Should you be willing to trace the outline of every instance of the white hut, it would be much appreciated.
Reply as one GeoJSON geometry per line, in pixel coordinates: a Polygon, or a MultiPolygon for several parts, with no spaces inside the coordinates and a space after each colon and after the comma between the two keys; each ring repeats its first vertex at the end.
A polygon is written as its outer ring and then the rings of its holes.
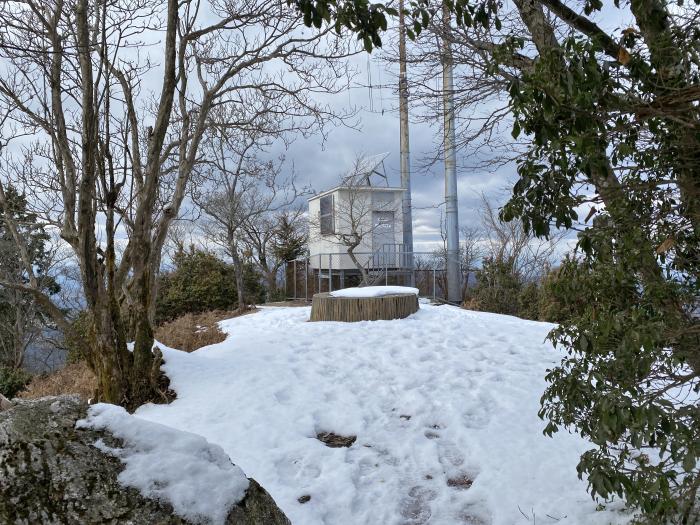
{"type": "Polygon", "coordinates": [[[362,242],[352,251],[356,259],[371,275],[382,274],[386,276],[406,271],[406,255],[403,245],[401,205],[404,189],[399,187],[375,186],[370,185],[370,175],[375,174],[387,178],[377,170],[387,154],[383,154],[365,159],[348,182],[318,194],[309,199],[309,268],[317,275],[330,280],[336,278],[337,284],[333,287],[344,284],[345,277],[360,274],[357,266],[348,253],[347,236],[356,232],[362,242]]]}
{"type": "Polygon", "coordinates": [[[346,211],[352,207],[356,208],[358,222],[363,222],[357,227],[364,233],[360,245],[353,251],[366,262],[368,255],[400,251],[403,238],[401,212],[402,188],[384,187],[349,188],[344,186],[338,186],[317,195],[309,199],[309,215],[312,219],[310,223],[309,250],[311,267],[327,269],[329,265],[329,256],[333,254],[333,268],[349,270],[356,268],[347,253],[347,247],[340,239],[353,231],[346,211]]]}

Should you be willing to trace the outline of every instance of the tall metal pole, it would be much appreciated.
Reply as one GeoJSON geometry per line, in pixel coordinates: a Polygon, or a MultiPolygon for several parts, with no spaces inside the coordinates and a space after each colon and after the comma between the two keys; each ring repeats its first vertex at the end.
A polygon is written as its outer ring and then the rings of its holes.
{"type": "Polygon", "coordinates": [[[401,186],[404,190],[402,197],[402,223],[404,251],[408,256],[406,262],[410,271],[410,285],[414,287],[415,281],[413,254],[412,212],[411,197],[410,164],[409,129],[408,106],[408,84],[406,68],[406,36],[404,14],[404,0],[399,0],[399,102],[400,124],[400,158],[401,186]]]}
{"type": "Polygon", "coordinates": [[[443,38],[442,42],[443,80],[444,139],[445,188],[447,243],[447,289],[448,301],[455,303],[461,302],[461,274],[459,262],[459,234],[458,217],[455,134],[454,96],[453,87],[453,60],[450,42],[450,14],[448,6],[443,3],[443,38]]]}

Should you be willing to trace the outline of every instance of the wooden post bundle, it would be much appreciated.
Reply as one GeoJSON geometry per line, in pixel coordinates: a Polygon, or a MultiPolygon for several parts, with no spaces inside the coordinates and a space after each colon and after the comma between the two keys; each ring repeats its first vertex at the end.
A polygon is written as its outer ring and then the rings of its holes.
{"type": "Polygon", "coordinates": [[[419,307],[417,295],[410,293],[400,293],[375,297],[335,297],[327,293],[317,293],[313,297],[310,321],[333,321],[354,322],[366,320],[388,320],[405,318],[418,311],[419,307]]]}

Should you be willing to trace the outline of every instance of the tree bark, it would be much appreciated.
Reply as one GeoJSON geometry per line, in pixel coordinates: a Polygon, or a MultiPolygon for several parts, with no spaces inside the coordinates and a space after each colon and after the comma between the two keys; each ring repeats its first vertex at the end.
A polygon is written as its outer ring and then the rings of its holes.
{"type": "Polygon", "coordinates": [[[155,298],[152,292],[153,276],[156,270],[153,266],[153,244],[152,235],[154,227],[153,218],[161,167],[161,154],[173,107],[176,84],[176,63],[178,8],[178,0],[169,0],[168,4],[165,46],[165,60],[162,88],[155,125],[148,138],[147,157],[144,185],[140,192],[133,235],[131,240],[139,249],[132,253],[133,271],[133,289],[135,297],[132,314],[135,330],[133,357],[133,369],[131,375],[131,402],[136,406],[155,398],[157,390],[157,377],[154,377],[153,332],[151,321],[152,304],[155,298]]]}
{"type": "Polygon", "coordinates": [[[268,292],[268,298],[273,298],[277,291],[277,269],[266,270],[266,277],[268,292]]]}
{"type": "Polygon", "coordinates": [[[238,244],[231,238],[229,238],[229,250],[232,260],[234,268],[234,272],[236,281],[237,299],[238,302],[237,311],[241,313],[248,310],[248,306],[245,297],[245,290],[244,271],[243,264],[238,251],[238,244]]]}
{"type": "Polygon", "coordinates": [[[357,245],[347,247],[347,252],[351,260],[356,267],[360,273],[362,279],[361,286],[369,286],[369,277],[367,272],[363,265],[359,263],[354,253],[354,249],[360,244],[355,244],[357,245]]]}

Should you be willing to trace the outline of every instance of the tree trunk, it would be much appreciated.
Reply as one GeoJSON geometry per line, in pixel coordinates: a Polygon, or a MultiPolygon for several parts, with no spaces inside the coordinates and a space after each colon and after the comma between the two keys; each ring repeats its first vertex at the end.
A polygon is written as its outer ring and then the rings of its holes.
{"type": "Polygon", "coordinates": [[[273,298],[277,291],[277,270],[267,270],[266,275],[268,294],[268,299],[273,298]]]}
{"type": "Polygon", "coordinates": [[[13,368],[18,369],[22,367],[24,356],[24,332],[22,320],[22,311],[21,298],[16,290],[13,290],[12,293],[14,298],[15,310],[15,326],[13,331],[12,354],[13,368]]]}
{"type": "Polygon", "coordinates": [[[369,277],[367,272],[365,268],[359,262],[354,253],[354,249],[358,246],[357,245],[353,246],[347,246],[347,252],[349,256],[353,263],[359,271],[362,279],[361,286],[369,286],[369,277]]]}
{"type": "Polygon", "coordinates": [[[92,321],[88,338],[88,362],[98,378],[98,401],[122,405],[126,406],[130,400],[129,374],[132,363],[132,357],[127,348],[123,329],[120,325],[120,315],[116,316],[106,308],[101,308],[97,306],[90,309],[92,321]]]}
{"type": "Polygon", "coordinates": [[[133,306],[127,319],[133,327],[134,349],[130,352],[127,347],[127,328],[116,300],[112,298],[108,307],[98,306],[90,309],[90,314],[94,321],[87,341],[88,363],[98,377],[98,389],[97,396],[99,401],[122,405],[128,409],[132,410],[145,403],[159,400],[160,359],[155,357],[153,351],[154,340],[152,327],[148,314],[148,308],[137,302],[133,306]]]}
{"type": "Polygon", "coordinates": [[[157,390],[157,376],[154,377],[154,357],[153,352],[154,336],[149,314],[151,301],[150,292],[150,278],[146,273],[142,278],[140,294],[142,298],[137,302],[134,314],[135,328],[131,390],[131,404],[134,408],[146,402],[154,400],[157,390]]]}
{"type": "Polygon", "coordinates": [[[229,250],[233,263],[236,282],[237,296],[238,304],[237,311],[241,313],[249,309],[245,299],[244,268],[235,242],[229,240],[229,250]]]}

